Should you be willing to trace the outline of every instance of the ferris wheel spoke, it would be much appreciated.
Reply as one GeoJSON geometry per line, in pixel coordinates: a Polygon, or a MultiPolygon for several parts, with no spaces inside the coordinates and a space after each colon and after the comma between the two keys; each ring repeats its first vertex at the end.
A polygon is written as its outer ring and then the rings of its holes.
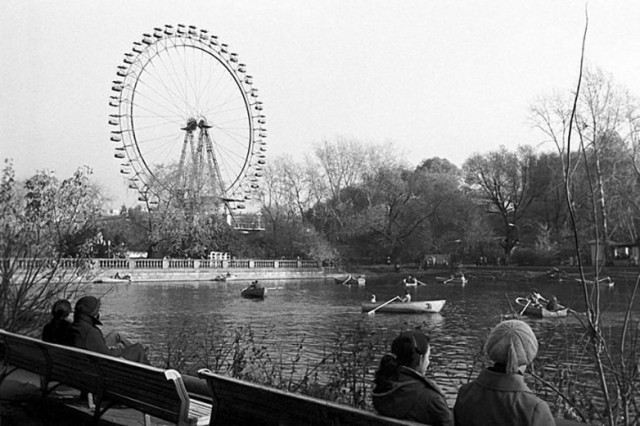
{"type": "Polygon", "coordinates": [[[159,100],[144,93],[139,94],[139,99],[132,103],[133,107],[151,115],[159,117],[171,117],[172,120],[179,120],[183,119],[184,115],[169,103],[161,99],[159,100]]]}
{"type": "MultiPolygon", "coordinates": [[[[158,55],[159,63],[155,68],[155,77],[165,85],[174,98],[180,100],[178,101],[172,100],[175,106],[179,104],[183,105],[184,115],[188,115],[189,104],[187,95],[180,79],[184,73],[176,69],[176,62],[183,62],[184,59],[179,57],[175,58],[171,58],[169,50],[165,50],[162,55],[158,55]],[[165,83],[165,79],[168,79],[168,83],[165,83]],[[158,69],[161,64],[162,70],[158,69]]],[[[180,55],[180,51],[175,48],[175,55],[180,55]]]]}
{"type": "MultiPolygon", "coordinates": [[[[175,81],[175,76],[165,71],[161,71],[155,65],[151,65],[155,68],[153,73],[149,72],[147,75],[154,81],[149,81],[143,80],[148,87],[155,92],[173,108],[180,110],[177,105],[183,102],[186,107],[187,103],[186,95],[181,90],[179,86],[175,81]],[[162,87],[166,91],[163,93],[158,93],[162,87]],[[154,82],[157,82],[158,88],[154,87],[154,82]],[[170,80],[168,82],[164,81],[166,77],[170,80]],[[176,101],[178,98],[180,102],[176,101]]],[[[164,66],[163,57],[158,56],[166,71],[164,66]]],[[[185,108],[184,111],[188,108],[185,108]]]]}

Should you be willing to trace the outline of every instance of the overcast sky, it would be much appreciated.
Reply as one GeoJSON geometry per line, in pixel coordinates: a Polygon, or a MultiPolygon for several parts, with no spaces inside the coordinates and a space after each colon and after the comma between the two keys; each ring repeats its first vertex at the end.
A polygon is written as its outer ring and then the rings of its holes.
{"type": "Polygon", "coordinates": [[[298,158],[322,140],[345,136],[376,143],[393,142],[413,166],[426,158],[441,156],[460,166],[471,154],[505,146],[514,148],[521,143],[544,147],[544,137],[530,126],[527,108],[540,96],[575,87],[587,3],[590,23],[585,54],[590,64],[601,67],[636,95],[640,95],[640,1],[532,1],[333,0],[133,1],[67,1],[3,0],[0,6],[0,83],[0,158],[12,158],[20,178],[46,168],[65,178],[81,165],[93,167],[96,178],[117,203],[133,203],[136,197],[127,193],[109,138],[108,115],[113,112],[108,103],[117,66],[141,35],[165,24],[195,25],[217,35],[247,66],[264,104],[267,118],[269,157],[289,153],[298,158]]]}

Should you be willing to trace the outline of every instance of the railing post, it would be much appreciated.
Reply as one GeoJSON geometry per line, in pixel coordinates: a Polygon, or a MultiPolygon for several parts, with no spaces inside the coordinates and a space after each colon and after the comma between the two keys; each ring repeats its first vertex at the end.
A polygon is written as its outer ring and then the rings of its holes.
{"type": "Polygon", "coordinates": [[[274,269],[278,269],[279,267],[279,262],[278,260],[274,260],[274,269]]]}
{"type": "Polygon", "coordinates": [[[200,267],[200,260],[198,259],[194,259],[193,264],[193,268],[195,269],[199,269],[200,267]]]}
{"type": "Polygon", "coordinates": [[[163,258],[162,263],[162,269],[169,269],[169,259],[163,258]]]}
{"type": "Polygon", "coordinates": [[[253,260],[249,260],[249,267],[250,269],[255,268],[255,261],[253,260]]]}

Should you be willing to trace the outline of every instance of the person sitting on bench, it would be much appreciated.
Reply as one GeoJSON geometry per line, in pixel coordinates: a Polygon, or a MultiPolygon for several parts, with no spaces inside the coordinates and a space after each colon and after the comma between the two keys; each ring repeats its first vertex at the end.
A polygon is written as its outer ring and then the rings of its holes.
{"type": "Polygon", "coordinates": [[[71,346],[73,343],[70,338],[71,320],[68,318],[72,310],[70,301],[65,299],[59,299],[53,304],[52,311],[52,320],[44,326],[42,334],[42,340],[46,342],[71,346]]]}
{"type": "Polygon", "coordinates": [[[107,355],[119,357],[132,361],[140,363],[149,364],[146,352],[146,348],[139,343],[132,343],[125,337],[117,332],[111,332],[105,337],[98,326],[103,324],[100,320],[100,300],[93,296],[84,296],[76,302],[74,314],[74,320],[71,326],[71,337],[72,345],[78,348],[92,351],[107,355]]]}

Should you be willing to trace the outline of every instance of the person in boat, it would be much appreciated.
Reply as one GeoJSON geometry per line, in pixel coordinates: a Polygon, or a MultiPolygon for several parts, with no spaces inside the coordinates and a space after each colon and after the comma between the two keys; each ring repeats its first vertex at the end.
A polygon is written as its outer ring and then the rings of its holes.
{"type": "Polygon", "coordinates": [[[542,302],[547,302],[547,301],[536,289],[532,289],[530,294],[528,298],[531,302],[532,307],[533,306],[542,306],[542,302]]]}
{"type": "Polygon", "coordinates": [[[42,336],[42,340],[46,342],[65,345],[70,345],[72,344],[70,336],[71,325],[71,321],[69,317],[72,310],[70,301],[66,299],[60,299],[55,302],[52,307],[52,320],[43,327],[42,336]]]}
{"type": "Polygon", "coordinates": [[[546,306],[546,309],[553,312],[558,311],[560,308],[557,297],[554,295],[553,294],[550,298],[550,299],[546,306]]]}
{"type": "Polygon", "coordinates": [[[391,346],[391,353],[385,355],[381,358],[379,367],[375,374],[372,402],[375,409],[379,414],[390,417],[424,423],[435,426],[454,426],[452,414],[443,393],[433,380],[425,376],[430,360],[431,349],[429,336],[417,330],[403,333],[394,339],[391,346]]]}
{"type": "Polygon", "coordinates": [[[410,275],[406,278],[404,279],[404,283],[407,284],[416,284],[418,283],[416,278],[410,275]]]}
{"type": "Polygon", "coordinates": [[[131,280],[131,276],[130,274],[120,275],[119,272],[116,272],[114,276],[115,279],[130,280],[131,280]]]}
{"type": "Polygon", "coordinates": [[[538,349],[538,340],[528,324],[519,320],[508,320],[500,323],[491,331],[485,345],[485,350],[489,358],[494,362],[493,366],[482,370],[476,379],[460,387],[454,407],[454,418],[457,426],[502,425],[544,426],[556,424],[548,404],[536,396],[526,385],[524,375],[526,368],[536,357],[538,349]]]}
{"type": "Polygon", "coordinates": [[[403,303],[410,303],[411,301],[411,295],[409,291],[407,290],[405,290],[405,292],[404,296],[401,297],[400,300],[403,303]]]}
{"type": "Polygon", "coordinates": [[[147,349],[139,343],[133,343],[120,333],[115,331],[110,333],[105,337],[99,327],[102,323],[100,320],[100,308],[101,304],[99,299],[93,296],[85,296],[77,300],[74,311],[74,319],[71,326],[70,337],[73,346],[82,349],[84,349],[110,356],[121,357],[128,360],[140,363],[149,364],[147,356],[147,349]]]}
{"type": "Polygon", "coordinates": [[[372,293],[371,300],[370,299],[371,303],[377,303],[376,296],[377,295],[373,294],[372,293]]]}

